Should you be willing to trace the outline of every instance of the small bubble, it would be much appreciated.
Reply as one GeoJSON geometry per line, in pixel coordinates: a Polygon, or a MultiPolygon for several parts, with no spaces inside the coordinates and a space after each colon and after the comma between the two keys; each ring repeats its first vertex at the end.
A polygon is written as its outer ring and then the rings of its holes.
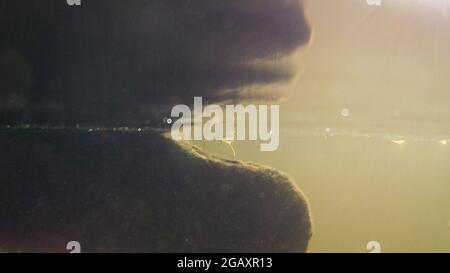
{"type": "Polygon", "coordinates": [[[143,130],[140,128],[138,128],[137,131],[140,132],[143,130]]]}
{"type": "Polygon", "coordinates": [[[166,122],[168,123],[166,124],[170,124],[168,125],[172,124],[173,120],[170,118],[168,118],[166,122]]]}
{"type": "Polygon", "coordinates": [[[345,108],[341,110],[341,115],[346,118],[350,116],[350,110],[347,108],[345,108]]]}

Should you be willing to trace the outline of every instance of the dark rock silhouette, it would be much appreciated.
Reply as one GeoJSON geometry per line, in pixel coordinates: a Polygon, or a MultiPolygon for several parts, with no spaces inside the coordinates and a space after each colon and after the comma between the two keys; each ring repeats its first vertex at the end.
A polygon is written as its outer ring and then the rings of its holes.
{"type": "MultiPolygon", "coordinates": [[[[80,241],[85,252],[305,252],[311,235],[311,224],[308,206],[302,194],[288,177],[271,168],[248,163],[228,161],[210,156],[187,144],[174,143],[160,132],[88,132],[80,130],[13,130],[3,125],[0,134],[0,251],[64,251],[67,241],[80,241]]],[[[59,125],[92,124],[106,127],[118,124],[143,124],[158,128],[174,104],[191,103],[193,96],[203,96],[205,103],[239,98],[239,92],[220,93],[224,90],[235,90],[248,85],[288,80],[291,72],[260,70],[246,66],[247,62],[258,59],[272,59],[290,53],[309,39],[309,29],[303,14],[302,1],[256,0],[135,0],[131,1],[109,0],[82,1],[82,7],[69,7],[64,0],[6,1],[0,2],[0,124],[29,123],[43,125],[59,125]]]]}
{"type": "MultiPolygon", "coordinates": [[[[191,104],[193,96],[203,96],[205,102],[239,98],[238,89],[243,86],[286,80],[293,76],[289,71],[257,69],[244,65],[254,59],[272,59],[290,53],[309,39],[309,30],[299,0],[257,0],[137,0],[129,1],[113,0],[84,1],[80,7],[69,7],[64,0],[44,0],[34,3],[24,0],[2,1],[0,11],[0,23],[3,39],[0,43],[0,99],[0,110],[10,113],[13,121],[21,119],[29,123],[68,123],[113,124],[145,121],[153,125],[170,114],[171,107],[179,103],[191,104]],[[237,90],[224,95],[223,90],[237,90]]],[[[9,120],[3,115],[4,122],[9,120]]]]}
{"type": "Polygon", "coordinates": [[[156,132],[135,133],[41,132],[0,133],[0,167],[2,171],[0,198],[0,216],[8,221],[0,221],[0,247],[7,251],[65,251],[65,244],[70,241],[80,241],[83,252],[284,252],[305,251],[311,234],[310,214],[305,199],[289,178],[273,169],[243,162],[224,160],[207,155],[189,145],[175,143],[156,132]]]}

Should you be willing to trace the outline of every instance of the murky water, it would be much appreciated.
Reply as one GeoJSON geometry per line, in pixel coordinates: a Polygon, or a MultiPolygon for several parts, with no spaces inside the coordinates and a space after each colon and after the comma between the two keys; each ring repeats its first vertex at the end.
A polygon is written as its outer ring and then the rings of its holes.
{"type": "MultiPolygon", "coordinates": [[[[379,241],[383,252],[450,252],[450,151],[450,147],[444,139],[446,133],[433,135],[425,132],[412,134],[410,130],[396,130],[388,135],[387,129],[378,128],[377,130],[320,127],[305,129],[305,125],[296,128],[284,129],[280,141],[280,149],[272,153],[261,153],[257,144],[249,142],[233,142],[238,158],[268,164],[286,172],[291,175],[310,201],[315,224],[315,232],[310,249],[311,252],[369,252],[366,248],[369,241],[379,241]]],[[[197,143],[205,149],[223,156],[232,156],[225,145],[218,143],[197,143]]],[[[441,127],[428,126],[436,131],[445,132],[441,127]]]]}

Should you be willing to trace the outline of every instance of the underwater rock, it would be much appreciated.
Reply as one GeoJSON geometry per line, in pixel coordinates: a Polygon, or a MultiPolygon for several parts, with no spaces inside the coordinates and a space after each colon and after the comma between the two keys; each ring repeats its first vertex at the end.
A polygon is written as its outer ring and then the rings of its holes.
{"type": "Polygon", "coordinates": [[[194,146],[173,141],[159,132],[104,132],[23,130],[0,133],[0,168],[2,172],[0,198],[0,231],[0,249],[10,252],[66,252],[66,242],[79,241],[83,252],[306,252],[311,233],[311,223],[308,205],[302,194],[288,177],[273,169],[255,164],[226,160],[207,155],[194,146]]]}

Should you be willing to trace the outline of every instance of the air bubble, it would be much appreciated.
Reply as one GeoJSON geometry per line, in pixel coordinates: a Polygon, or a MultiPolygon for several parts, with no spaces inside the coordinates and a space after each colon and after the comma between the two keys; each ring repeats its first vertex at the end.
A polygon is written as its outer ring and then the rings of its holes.
{"type": "Polygon", "coordinates": [[[345,108],[341,110],[341,115],[346,118],[350,116],[350,114],[351,114],[349,109],[347,108],[345,108]]]}

